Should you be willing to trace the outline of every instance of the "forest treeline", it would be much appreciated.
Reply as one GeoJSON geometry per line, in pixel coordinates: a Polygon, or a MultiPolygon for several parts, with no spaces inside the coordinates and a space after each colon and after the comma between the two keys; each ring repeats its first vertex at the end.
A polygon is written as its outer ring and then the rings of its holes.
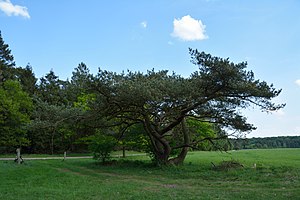
{"type": "MultiPolygon", "coordinates": [[[[159,71],[151,70],[144,73],[130,71],[119,73],[99,69],[97,74],[91,74],[88,67],[84,63],[80,63],[73,71],[69,79],[61,80],[52,69],[41,78],[36,77],[31,66],[17,67],[8,45],[4,41],[0,31],[0,153],[15,152],[15,148],[22,148],[23,153],[61,153],[66,151],[77,152],[93,151],[94,155],[104,162],[113,149],[129,149],[147,152],[157,164],[179,164],[183,162],[189,150],[228,150],[232,148],[228,140],[229,136],[239,136],[256,128],[253,124],[249,124],[246,117],[242,116],[240,110],[253,105],[264,111],[277,111],[286,105],[276,104],[271,101],[280,94],[282,90],[272,87],[274,85],[255,79],[253,71],[247,71],[247,62],[236,63],[197,50],[189,49],[192,63],[198,68],[188,78],[163,70],[159,71]]],[[[258,141],[255,145],[246,143],[252,148],[260,147],[258,141]]],[[[289,143],[285,142],[281,145],[288,147],[289,143]]],[[[237,139],[235,148],[240,145],[237,139]]],[[[260,148],[266,148],[263,143],[260,148]]]]}
{"type": "Polygon", "coordinates": [[[248,138],[230,139],[231,147],[231,149],[237,150],[242,149],[263,149],[282,148],[300,148],[300,136],[282,136],[280,137],[275,137],[255,138],[248,138]]]}

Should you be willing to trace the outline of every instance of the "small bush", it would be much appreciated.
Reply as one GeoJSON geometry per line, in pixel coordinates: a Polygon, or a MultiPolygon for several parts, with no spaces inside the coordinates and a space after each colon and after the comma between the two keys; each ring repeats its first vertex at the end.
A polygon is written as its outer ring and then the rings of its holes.
{"type": "Polygon", "coordinates": [[[94,159],[102,161],[103,164],[111,159],[111,157],[110,155],[117,143],[117,141],[113,136],[101,134],[102,133],[98,133],[90,138],[91,140],[89,144],[89,149],[93,152],[94,156],[94,159]]]}

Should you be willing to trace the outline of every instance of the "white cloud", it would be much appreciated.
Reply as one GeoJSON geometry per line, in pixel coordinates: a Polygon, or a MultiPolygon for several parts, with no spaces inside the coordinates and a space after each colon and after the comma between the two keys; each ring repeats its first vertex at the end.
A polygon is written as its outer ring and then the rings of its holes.
{"type": "Polygon", "coordinates": [[[143,28],[147,28],[147,21],[144,21],[140,23],[141,27],[143,28]]]}
{"type": "Polygon", "coordinates": [[[184,41],[188,41],[203,40],[208,38],[208,37],[205,33],[205,28],[206,26],[200,21],[202,20],[197,20],[193,18],[189,15],[185,15],[187,16],[184,16],[180,19],[174,19],[173,23],[174,29],[172,34],[170,34],[174,37],[176,37],[184,41]]]}
{"type": "Polygon", "coordinates": [[[300,86],[300,79],[299,79],[294,82],[299,86],[300,86]]]}
{"type": "Polygon", "coordinates": [[[17,5],[13,5],[10,0],[0,0],[0,10],[2,10],[6,15],[11,16],[21,16],[29,19],[30,17],[27,7],[17,5]]]}

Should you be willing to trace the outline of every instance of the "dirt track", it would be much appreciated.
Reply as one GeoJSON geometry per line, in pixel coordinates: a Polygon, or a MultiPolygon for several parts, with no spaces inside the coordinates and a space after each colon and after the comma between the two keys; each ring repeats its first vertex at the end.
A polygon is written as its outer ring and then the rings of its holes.
{"type": "MultiPolygon", "coordinates": [[[[22,157],[23,160],[45,160],[62,159],[63,161],[64,157],[36,157],[34,158],[30,157],[26,158],[28,157],[22,157]]],[[[91,159],[94,157],[90,156],[79,156],[75,157],[66,157],[66,159],[91,159]]],[[[142,156],[146,154],[128,154],[130,155],[126,155],[126,157],[137,156],[142,156]]],[[[0,158],[0,162],[2,159],[3,161],[8,160],[15,160],[15,158],[0,158]]],[[[123,157],[120,155],[114,155],[111,157],[123,157]]]]}

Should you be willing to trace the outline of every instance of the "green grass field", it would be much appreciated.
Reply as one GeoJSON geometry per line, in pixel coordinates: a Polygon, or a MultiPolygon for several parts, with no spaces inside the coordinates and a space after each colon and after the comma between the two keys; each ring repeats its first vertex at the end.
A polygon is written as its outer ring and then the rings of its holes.
{"type": "Polygon", "coordinates": [[[228,153],[216,152],[191,152],[188,156],[184,165],[177,167],[153,167],[147,157],[143,156],[129,157],[125,159],[121,159],[117,162],[106,166],[97,164],[94,160],[88,159],[68,160],[64,161],[58,160],[38,160],[26,161],[20,166],[11,161],[0,161],[0,200],[11,199],[82,199],[86,200],[94,199],[196,199],[300,199],[300,149],[275,149],[273,150],[250,150],[232,151],[228,153]],[[217,165],[223,161],[227,161],[233,159],[240,162],[245,167],[236,169],[224,170],[212,170],[212,163],[217,165]],[[255,162],[257,168],[252,168],[255,162]]]}

